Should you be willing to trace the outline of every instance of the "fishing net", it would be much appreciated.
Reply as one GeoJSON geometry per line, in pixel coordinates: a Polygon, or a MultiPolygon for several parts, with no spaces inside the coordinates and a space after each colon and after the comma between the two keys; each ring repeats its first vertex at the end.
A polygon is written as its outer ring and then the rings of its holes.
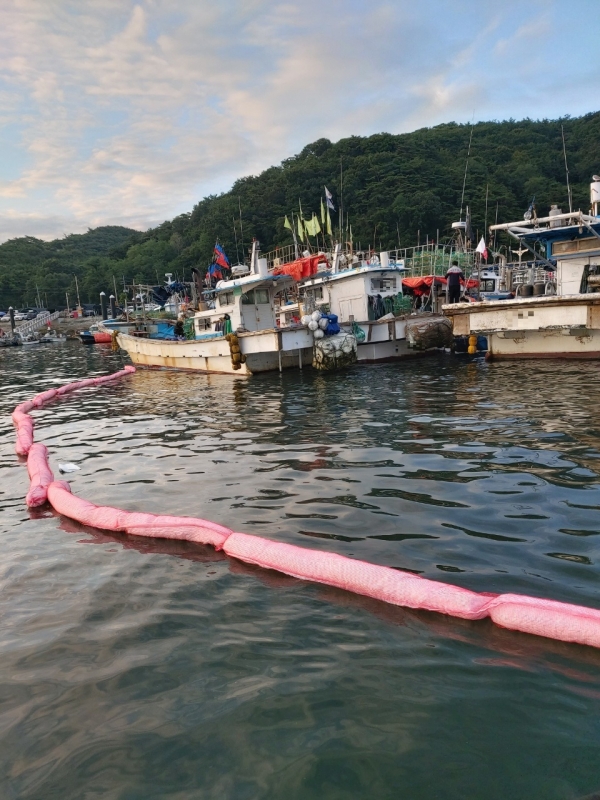
{"type": "Polygon", "coordinates": [[[433,348],[450,347],[453,341],[452,325],[449,319],[440,317],[416,317],[406,321],[406,337],[409,347],[418,350],[427,350],[433,348]]]}
{"type": "Polygon", "coordinates": [[[350,365],[356,362],[357,358],[357,341],[355,336],[350,334],[341,333],[333,336],[327,336],[321,339],[315,339],[313,354],[313,368],[323,371],[330,371],[342,368],[350,365]]]}

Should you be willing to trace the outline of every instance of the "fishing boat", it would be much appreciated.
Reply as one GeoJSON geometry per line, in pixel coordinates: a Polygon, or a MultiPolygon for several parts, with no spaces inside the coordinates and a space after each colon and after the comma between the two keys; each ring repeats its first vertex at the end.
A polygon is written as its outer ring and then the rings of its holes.
{"type": "Polygon", "coordinates": [[[290,274],[298,280],[299,294],[298,302],[282,306],[281,312],[285,321],[299,317],[303,322],[312,311],[320,309],[335,314],[340,325],[357,338],[357,361],[366,363],[404,359],[450,345],[452,337],[451,326],[442,314],[423,311],[415,315],[412,300],[403,293],[403,282],[412,269],[398,251],[364,252],[342,251],[338,244],[332,254],[323,254],[314,274],[305,275],[304,263],[316,256],[289,260],[289,255],[280,249],[268,257],[269,268],[275,274],[290,274]]]}
{"type": "Polygon", "coordinates": [[[80,331],[79,337],[83,344],[100,344],[111,343],[112,339],[111,331],[102,328],[102,326],[98,323],[94,323],[87,331],[80,331]]]}
{"type": "Polygon", "coordinates": [[[58,333],[51,328],[49,326],[45,333],[39,338],[40,344],[56,344],[65,343],[67,340],[66,336],[58,333]]]}
{"type": "Polygon", "coordinates": [[[189,370],[211,373],[247,375],[268,371],[296,367],[301,368],[312,363],[314,337],[308,327],[300,325],[280,326],[277,311],[283,295],[296,283],[293,278],[284,274],[276,275],[269,272],[266,259],[259,257],[258,242],[254,242],[249,266],[237,270],[238,277],[219,281],[214,288],[206,291],[200,308],[185,324],[183,337],[174,331],[169,336],[152,336],[142,325],[128,333],[117,332],[118,345],[127,352],[134,364],[147,367],[189,370]]]}
{"type": "Polygon", "coordinates": [[[27,334],[22,336],[18,336],[19,344],[23,346],[32,346],[40,344],[40,338],[32,334],[27,334]]]}
{"type": "Polygon", "coordinates": [[[485,335],[488,340],[488,359],[557,357],[566,358],[600,358],[600,178],[591,183],[591,209],[589,213],[578,211],[564,213],[554,205],[548,215],[540,218],[530,212],[524,220],[491,226],[490,231],[505,232],[531,255],[532,259],[524,264],[510,264],[501,261],[498,268],[498,290],[509,295],[504,300],[486,297],[480,301],[443,306],[443,311],[452,322],[454,335],[459,336],[485,335]]]}

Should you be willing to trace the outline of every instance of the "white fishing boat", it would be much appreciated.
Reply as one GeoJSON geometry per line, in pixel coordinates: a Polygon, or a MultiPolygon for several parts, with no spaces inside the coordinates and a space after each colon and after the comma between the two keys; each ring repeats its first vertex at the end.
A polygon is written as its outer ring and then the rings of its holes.
{"type": "Polygon", "coordinates": [[[528,264],[508,264],[502,259],[497,269],[497,292],[509,294],[508,299],[491,299],[493,292],[481,301],[443,306],[443,311],[452,321],[455,336],[486,335],[488,342],[488,358],[531,358],[550,357],[573,358],[600,358],[600,179],[591,184],[591,213],[579,211],[564,213],[554,206],[547,217],[538,218],[530,213],[525,220],[491,226],[490,231],[505,231],[534,257],[528,264]]]}
{"type": "Polygon", "coordinates": [[[117,339],[119,346],[127,352],[134,364],[147,367],[189,370],[204,372],[243,375],[294,367],[300,368],[311,363],[313,358],[313,334],[306,326],[294,325],[279,327],[277,313],[282,293],[293,286],[294,280],[286,275],[274,275],[269,273],[266,259],[259,257],[258,243],[254,242],[250,266],[243,269],[246,273],[230,280],[219,281],[214,290],[206,293],[202,308],[188,321],[187,338],[151,338],[147,330],[133,330],[128,333],[118,332],[117,339]]]}
{"type": "Polygon", "coordinates": [[[58,333],[52,329],[48,329],[39,339],[40,344],[57,344],[66,343],[67,339],[65,335],[58,333]]]}
{"type": "Polygon", "coordinates": [[[27,335],[18,337],[19,339],[19,344],[23,346],[32,346],[40,344],[40,339],[31,333],[27,335]]]}
{"type": "Polygon", "coordinates": [[[357,360],[364,363],[397,360],[410,357],[451,344],[451,327],[443,315],[425,312],[414,314],[410,299],[404,296],[402,285],[403,276],[408,272],[404,258],[400,258],[397,251],[387,251],[363,253],[342,252],[338,245],[331,256],[322,253],[322,260],[316,273],[303,278],[298,275],[296,265],[305,259],[287,260],[281,249],[268,260],[270,269],[275,273],[286,271],[299,277],[299,302],[281,306],[282,323],[295,318],[304,318],[316,309],[335,314],[340,325],[357,338],[357,360]]]}

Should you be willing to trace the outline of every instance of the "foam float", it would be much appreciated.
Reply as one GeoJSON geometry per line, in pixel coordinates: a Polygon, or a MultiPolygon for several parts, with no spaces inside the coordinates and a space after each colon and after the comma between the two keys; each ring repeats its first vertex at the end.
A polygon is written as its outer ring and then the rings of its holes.
{"type": "Polygon", "coordinates": [[[37,507],[48,501],[58,513],[91,527],[138,536],[182,540],[215,547],[233,558],[264,568],[274,570],[304,580],[325,584],[395,605],[435,612],[470,620],[488,618],[501,627],[548,638],[600,648],[600,610],[526,595],[481,593],[333,553],[313,550],[235,531],[203,519],[130,512],[107,506],[98,506],[73,494],[67,481],[55,481],[49,465],[48,450],[44,445],[33,441],[34,422],[29,412],[80,388],[116,380],[134,373],[136,368],[128,366],[114,374],[70,383],[58,389],[50,389],[17,406],[11,416],[17,429],[16,452],[27,457],[30,486],[26,499],[28,507],[37,507]]]}

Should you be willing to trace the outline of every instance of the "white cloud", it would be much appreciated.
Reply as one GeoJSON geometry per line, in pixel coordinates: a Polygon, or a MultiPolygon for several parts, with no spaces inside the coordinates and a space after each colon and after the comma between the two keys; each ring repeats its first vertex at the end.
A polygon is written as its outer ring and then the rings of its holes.
{"type": "MultiPolygon", "coordinates": [[[[559,89],[552,95],[551,70],[529,55],[531,37],[558,35],[556,6],[536,0],[526,9],[510,0],[500,10],[492,0],[470,1],[409,0],[224,0],[218,4],[203,0],[4,0],[0,47],[6,69],[0,88],[2,138],[13,161],[0,168],[0,238],[24,234],[48,237],[97,225],[120,223],[142,228],[187,209],[205,194],[226,189],[235,177],[260,171],[323,135],[332,139],[387,130],[399,132],[444,121],[505,117],[539,113],[557,115],[593,109],[592,88],[584,99],[573,99],[561,71],[559,89]],[[543,75],[547,94],[532,91],[530,76],[533,68],[543,75]],[[520,27],[515,31],[512,21],[518,12],[520,27]]],[[[573,36],[573,53],[585,46],[573,36]]],[[[549,45],[547,63],[550,68],[555,50],[549,45]]],[[[568,40],[560,27],[563,53],[568,40]]]]}

